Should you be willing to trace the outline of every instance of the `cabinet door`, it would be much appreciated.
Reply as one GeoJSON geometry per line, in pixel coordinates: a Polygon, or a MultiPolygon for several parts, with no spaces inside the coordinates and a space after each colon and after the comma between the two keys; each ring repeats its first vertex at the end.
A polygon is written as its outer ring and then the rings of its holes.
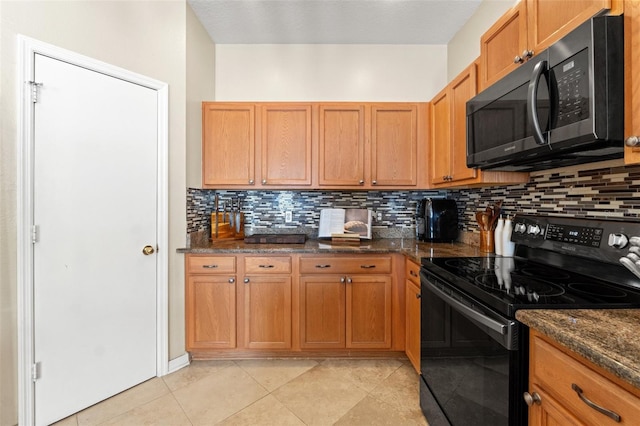
{"type": "Polygon", "coordinates": [[[611,0],[527,0],[527,22],[528,48],[535,54],[543,50],[600,11],[611,8],[611,0]]]}
{"type": "Polygon", "coordinates": [[[526,1],[521,1],[506,13],[482,35],[481,40],[482,87],[487,87],[504,76],[517,67],[520,63],[514,62],[514,57],[522,55],[523,51],[527,50],[527,16],[526,1]]]}
{"type": "Polygon", "coordinates": [[[472,64],[467,68],[451,82],[450,86],[451,90],[451,143],[452,148],[451,163],[451,181],[458,181],[474,179],[478,176],[477,169],[468,168],[466,164],[467,145],[466,140],[467,133],[466,128],[466,102],[476,94],[476,69],[475,64],[472,64]]]}
{"type": "Polygon", "coordinates": [[[386,349],[391,348],[391,297],[392,281],[389,276],[371,276],[356,275],[347,277],[346,304],[346,348],[355,348],[386,349]]]}
{"type": "MultiPolygon", "coordinates": [[[[640,0],[626,0],[624,5],[625,61],[625,138],[633,137],[640,138],[640,72],[640,55],[636,52],[640,52],[640,0]]],[[[640,163],[640,145],[633,147],[625,147],[625,164],[631,164],[640,163]]]]}
{"type": "Polygon", "coordinates": [[[529,426],[580,426],[584,425],[549,395],[536,386],[530,386],[532,394],[537,393],[541,400],[539,404],[533,404],[529,409],[529,426]]]}
{"type": "Polygon", "coordinates": [[[359,186],[364,185],[364,156],[365,132],[364,105],[319,105],[319,186],[359,186]]]}
{"type": "Polygon", "coordinates": [[[420,287],[411,281],[407,279],[405,283],[405,297],[406,309],[405,313],[406,317],[405,322],[406,331],[405,350],[407,356],[411,362],[415,370],[420,373],[420,345],[421,341],[420,336],[421,307],[420,292],[420,287]]]}
{"type": "Polygon", "coordinates": [[[219,275],[191,275],[187,277],[186,295],[186,318],[187,350],[228,348],[236,348],[236,281],[235,276],[219,275]]]}
{"type": "Polygon", "coordinates": [[[416,105],[399,105],[372,105],[371,110],[371,185],[378,186],[415,186],[417,182],[417,126],[418,117],[416,105]]]}
{"type": "Polygon", "coordinates": [[[325,276],[304,276],[300,278],[300,340],[302,348],[345,348],[345,278],[337,275],[327,275],[325,276]]]}
{"type": "Polygon", "coordinates": [[[260,349],[291,349],[291,298],[292,282],[290,276],[250,276],[244,278],[244,337],[245,347],[260,349]]]}
{"type": "Polygon", "coordinates": [[[255,172],[254,162],[255,136],[255,110],[254,105],[210,103],[206,102],[202,104],[203,112],[202,124],[203,128],[203,151],[202,155],[203,167],[203,187],[230,185],[246,186],[254,184],[255,172]]]}
{"type": "Polygon", "coordinates": [[[432,99],[431,116],[430,162],[431,176],[431,182],[436,184],[449,182],[451,160],[450,133],[450,102],[448,86],[432,99]]]}
{"type": "Polygon", "coordinates": [[[261,185],[293,185],[300,186],[311,185],[312,112],[311,105],[265,105],[261,106],[261,141],[260,145],[262,158],[261,185]]]}

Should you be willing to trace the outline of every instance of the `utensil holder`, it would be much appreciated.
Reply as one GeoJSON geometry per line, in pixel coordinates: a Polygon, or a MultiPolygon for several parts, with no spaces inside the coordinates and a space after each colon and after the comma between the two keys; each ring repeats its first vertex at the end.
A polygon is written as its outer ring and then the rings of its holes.
{"type": "Polygon", "coordinates": [[[480,251],[486,253],[494,253],[495,247],[494,232],[489,230],[480,230],[480,251]]]}

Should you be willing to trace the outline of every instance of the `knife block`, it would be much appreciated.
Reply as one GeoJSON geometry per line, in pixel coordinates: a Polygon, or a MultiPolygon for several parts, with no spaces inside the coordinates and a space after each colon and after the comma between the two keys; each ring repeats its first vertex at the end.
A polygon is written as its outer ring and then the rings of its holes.
{"type": "Polygon", "coordinates": [[[217,240],[244,239],[244,214],[240,212],[232,213],[215,212],[211,214],[211,240],[217,240]],[[234,215],[233,224],[231,221],[230,215],[234,215]],[[239,226],[236,226],[236,221],[239,222],[239,226]],[[217,222],[216,219],[216,214],[217,216],[217,222]]]}

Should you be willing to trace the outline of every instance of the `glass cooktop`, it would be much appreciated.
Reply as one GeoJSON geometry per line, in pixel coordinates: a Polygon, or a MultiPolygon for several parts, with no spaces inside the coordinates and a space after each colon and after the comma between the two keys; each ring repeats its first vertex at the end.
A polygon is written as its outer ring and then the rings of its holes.
{"type": "Polygon", "coordinates": [[[473,257],[469,258],[422,258],[423,267],[428,276],[432,274],[439,279],[439,284],[447,284],[457,288],[504,314],[513,315],[518,308],[633,308],[640,307],[640,289],[617,285],[588,275],[573,272],[552,266],[535,263],[523,258],[513,257],[473,257]]]}

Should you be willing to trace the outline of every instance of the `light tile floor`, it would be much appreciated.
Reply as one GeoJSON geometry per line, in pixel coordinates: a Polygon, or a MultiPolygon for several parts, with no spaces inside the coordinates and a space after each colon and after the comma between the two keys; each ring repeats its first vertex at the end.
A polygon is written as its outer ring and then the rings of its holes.
{"type": "Polygon", "coordinates": [[[117,425],[165,425],[170,426],[195,425],[428,425],[419,408],[418,376],[408,361],[403,359],[277,359],[194,361],[191,365],[162,378],[154,378],[56,423],[56,426],[117,425]]]}

